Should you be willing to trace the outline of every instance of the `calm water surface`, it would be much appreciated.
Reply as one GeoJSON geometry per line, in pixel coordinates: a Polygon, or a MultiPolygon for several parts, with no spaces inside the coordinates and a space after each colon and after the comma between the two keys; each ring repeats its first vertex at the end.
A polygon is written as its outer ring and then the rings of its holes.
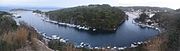
{"type": "Polygon", "coordinates": [[[153,29],[145,28],[141,28],[138,26],[132,23],[134,16],[129,16],[129,20],[127,20],[120,26],[119,27],[117,31],[113,33],[99,33],[93,32],[81,31],[74,28],[62,26],[56,25],[51,23],[45,22],[41,20],[43,18],[33,14],[32,13],[31,11],[21,11],[23,12],[19,12],[17,13],[23,17],[15,20],[18,21],[23,21],[32,26],[38,29],[39,31],[47,33],[48,36],[55,35],[57,35],[66,39],[70,39],[69,40],[74,42],[76,44],[80,44],[81,42],[85,42],[91,44],[91,46],[95,47],[96,46],[100,47],[105,46],[116,46],[120,47],[125,46],[130,46],[131,43],[140,41],[144,41],[158,34],[158,31],[153,29]]]}

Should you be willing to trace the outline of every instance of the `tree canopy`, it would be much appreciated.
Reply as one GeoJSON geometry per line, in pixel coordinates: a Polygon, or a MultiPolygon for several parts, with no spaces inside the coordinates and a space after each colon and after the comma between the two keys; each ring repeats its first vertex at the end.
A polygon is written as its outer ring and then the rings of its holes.
{"type": "Polygon", "coordinates": [[[69,8],[65,8],[60,10],[56,10],[47,12],[46,15],[48,15],[50,19],[55,20],[61,22],[69,23],[74,24],[75,24],[88,27],[97,29],[98,31],[98,29],[101,30],[110,30],[108,31],[116,30],[120,23],[121,23],[125,20],[125,16],[126,16],[124,12],[120,9],[115,7],[111,7],[110,5],[104,4],[102,5],[95,5],[81,6],[69,8]]]}

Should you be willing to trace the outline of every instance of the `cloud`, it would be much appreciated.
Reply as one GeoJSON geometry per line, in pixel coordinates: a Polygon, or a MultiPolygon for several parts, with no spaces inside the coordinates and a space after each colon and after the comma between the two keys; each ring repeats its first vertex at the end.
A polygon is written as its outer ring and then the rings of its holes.
{"type": "Polygon", "coordinates": [[[180,8],[180,2],[179,4],[180,0],[119,0],[119,2],[121,5],[122,6],[154,6],[163,7],[167,7],[175,9],[180,8]]]}
{"type": "Polygon", "coordinates": [[[175,9],[180,8],[180,0],[0,0],[0,5],[4,5],[7,6],[11,5],[16,6],[49,6],[64,7],[71,7],[81,5],[96,4],[109,4],[115,6],[154,6],[163,7],[167,7],[175,9]]]}
{"type": "Polygon", "coordinates": [[[8,4],[15,3],[25,3],[30,2],[34,2],[36,0],[1,0],[0,3],[3,4],[7,4],[10,3],[8,4]]]}

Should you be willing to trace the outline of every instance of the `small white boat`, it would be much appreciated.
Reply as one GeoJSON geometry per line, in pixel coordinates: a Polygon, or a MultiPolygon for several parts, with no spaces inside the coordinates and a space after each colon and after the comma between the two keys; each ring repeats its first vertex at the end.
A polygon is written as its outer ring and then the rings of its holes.
{"type": "Polygon", "coordinates": [[[131,47],[137,47],[137,45],[131,44],[131,47]]]}
{"type": "Polygon", "coordinates": [[[118,50],[122,50],[126,48],[120,47],[119,46],[118,50]]]}
{"type": "Polygon", "coordinates": [[[96,29],[93,29],[93,31],[96,31],[96,29]]]}
{"type": "Polygon", "coordinates": [[[17,14],[13,14],[13,16],[17,18],[21,18],[21,16],[17,14]]]}
{"type": "Polygon", "coordinates": [[[61,38],[56,35],[52,35],[52,39],[58,39],[61,38]]]}
{"type": "Polygon", "coordinates": [[[62,42],[66,43],[66,40],[62,39],[60,39],[60,42],[62,42]]]}

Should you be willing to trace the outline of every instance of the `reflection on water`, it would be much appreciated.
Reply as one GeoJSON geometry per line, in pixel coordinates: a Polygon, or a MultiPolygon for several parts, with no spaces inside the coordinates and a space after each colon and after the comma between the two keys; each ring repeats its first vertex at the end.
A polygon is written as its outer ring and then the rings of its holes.
{"type": "Polygon", "coordinates": [[[80,44],[81,42],[85,42],[91,44],[91,46],[100,46],[98,47],[105,46],[130,46],[131,43],[140,41],[144,41],[158,34],[158,31],[157,31],[153,29],[144,28],[140,28],[140,27],[132,23],[133,19],[133,16],[130,16],[128,20],[127,20],[120,26],[119,27],[117,31],[113,33],[102,33],[90,32],[79,30],[69,27],[61,26],[57,25],[42,21],[42,17],[37,16],[31,13],[33,12],[30,11],[22,11],[24,12],[19,12],[17,13],[23,17],[15,20],[17,21],[21,21],[20,20],[25,22],[34,27],[38,29],[39,31],[47,33],[48,36],[54,35],[58,35],[59,36],[70,40],[71,41],[75,42],[75,44],[80,44]]]}

